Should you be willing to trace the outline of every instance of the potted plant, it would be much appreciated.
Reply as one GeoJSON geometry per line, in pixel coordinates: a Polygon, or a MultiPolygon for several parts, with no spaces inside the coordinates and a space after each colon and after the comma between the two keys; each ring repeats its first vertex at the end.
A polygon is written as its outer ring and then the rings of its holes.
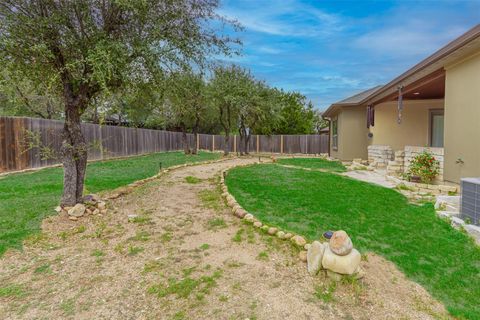
{"type": "Polygon", "coordinates": [[[423,152],[414,157],[410,163],[408,174],[409,180],[412,182],[417,182],[430,183],[438,176],[439,172],[439,162],[428,150],[424,150],[423,152]]]}

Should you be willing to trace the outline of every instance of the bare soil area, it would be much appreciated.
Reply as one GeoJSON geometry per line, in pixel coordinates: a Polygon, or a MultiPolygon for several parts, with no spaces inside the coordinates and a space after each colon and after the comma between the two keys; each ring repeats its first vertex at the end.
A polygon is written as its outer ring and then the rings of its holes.
{"type": "Polygon", "coordinates": [[[235,159],[218,163],[188,167],[175,170],[137,189],[133,193],[108,203],[109,211],[106,215],[89,216],[72,222],[64,214],[46,219],[43,224],[43,233],[27,240],[23,252],[9,251],[0,261],[0,319],[275,319],[428,319],[449,318],[443,306],[432,298],[422,287],[410,281],[389,262],[373,254],[365,254],[362,265],[367,275],[361,280],[348,279],[339,283],[332,282],[322,274],[313,278],[307,274],[306,264],[298,260],[298,251],[287,242],[261,233],[232,215],[223,203],[218,186],[219,173],[222,169],[240,163],[253,163],[255,159],[235,159]]]}

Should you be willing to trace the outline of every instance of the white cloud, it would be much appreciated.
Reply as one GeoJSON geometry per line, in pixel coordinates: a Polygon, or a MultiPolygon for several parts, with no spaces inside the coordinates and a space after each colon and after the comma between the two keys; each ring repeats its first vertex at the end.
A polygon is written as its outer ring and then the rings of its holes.
{"type": "Polygon", "coordinates": [[[310,37],[326,36],[342,29],[341,19],[336,15],[325,12],[314,7],[303,3],[297,0],[284,0],[282,1],[270,1],[252,2],[248,1],[240,3],[235,3],[234,10],[221,9],[219,13],[229,18],[238,20],[247,30],[259,32],[277,36],[310,37]]]}

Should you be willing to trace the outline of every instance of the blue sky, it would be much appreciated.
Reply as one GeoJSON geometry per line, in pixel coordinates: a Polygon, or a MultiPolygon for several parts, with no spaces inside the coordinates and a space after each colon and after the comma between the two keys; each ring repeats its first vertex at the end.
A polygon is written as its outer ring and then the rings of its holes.
{"type": "Polygon", "coordinates": [[[324,109],[334,102],[373,86],[387,82],[480,22],[480,0],[462,1],[319,1],[295,0],[223,0],[219,13],[227,17],[237,19],[246,29],[236,35],[244,42],[243,55],[230,58],[227,60],[251,69],[257,78],[267,81],[270,85],[289,90],[299,91],[312,100],[317,108],[324,109]]]}

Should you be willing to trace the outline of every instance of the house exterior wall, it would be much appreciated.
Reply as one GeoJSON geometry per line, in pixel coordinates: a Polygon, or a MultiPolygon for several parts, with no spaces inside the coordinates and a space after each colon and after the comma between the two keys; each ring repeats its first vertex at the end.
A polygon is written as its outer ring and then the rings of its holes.
{"type": "Polygon", "coordinates": [[[330,135],[330,147],[331,151],[330,155],[335,158],[342,160],[352,160],[356,158],[367,159],[368,134],[368,130],[366,127],[366,107],[360,107],[343,107],[336,115],[331,117],[331,120],[338,119],[338,150],[334,150],[332,141],[333,137],[333,134],[330,135]]]}
{"type": "Polygon", "coordinates": [[[406,100],[403,104],[402,120],[401,124],[396,123],[398,114],[396,101],[382,103],[375,106],[375,126],[371,127],[370,132],[374,135],[369,141],[369,145],[389,145],[394,151],[399,150],[403,150],[407,145],[414,146],[420,146],[424,147],[429,145],[430,117],[430,110],[439,109],[444,109],[444,100],[438,100],[406,100]]]}
{"type": "Polygon", "coordinates": [[[476,177],[480,176],[480,54],[477,54],[452,66],[446,66],[446,73],[445,112],[445,136],[444,140],[445,154],[445,169],[444,176],[445,180],[458,183],[462,177],[476,177]],[[462,160],[463,164],[457,163],[458,158],[462,160]]]}

